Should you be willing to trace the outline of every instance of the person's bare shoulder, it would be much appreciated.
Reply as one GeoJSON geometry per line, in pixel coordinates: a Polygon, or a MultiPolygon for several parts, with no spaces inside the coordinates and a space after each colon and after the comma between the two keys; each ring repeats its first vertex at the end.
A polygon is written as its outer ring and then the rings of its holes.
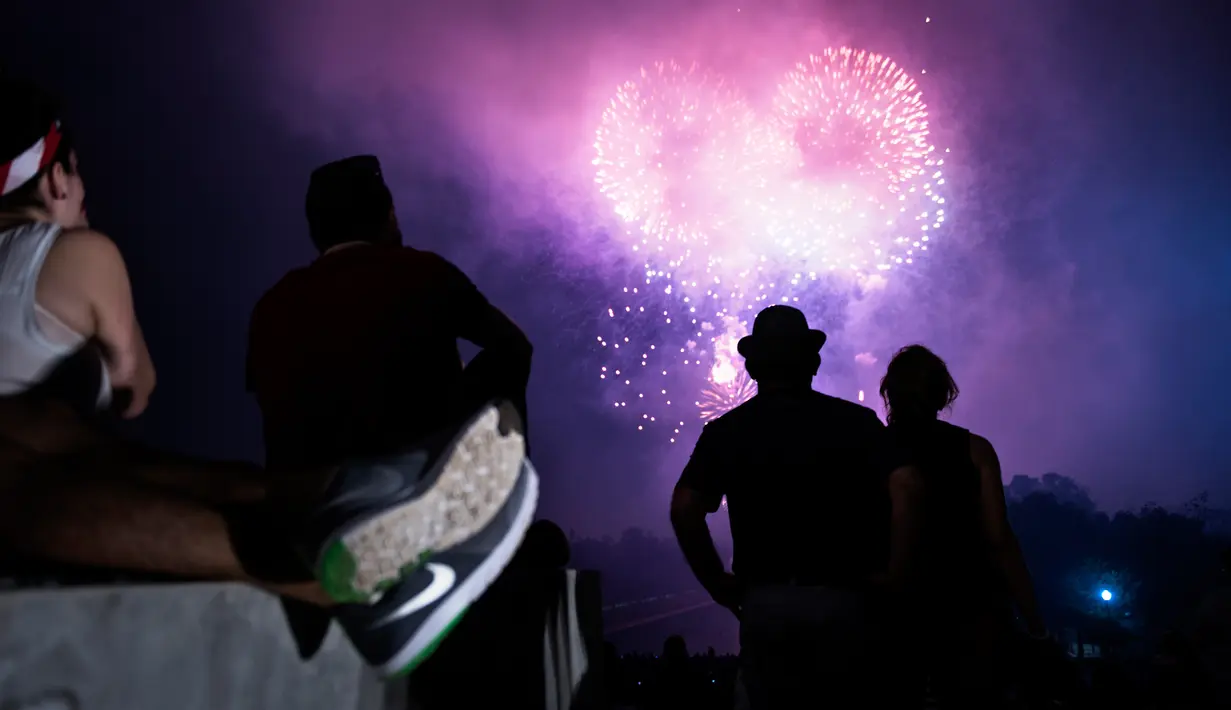
{"type": "Polygon", "coordinates": [[[85,293],[96,295],[100,290],[110,290],[118,281],[127,285],[128,277],[126,265],[117,245],[103,233],[88,229],[64,230],[48,251],[39,280],[40,303],[46,289],[71,293],[85,293]]]}
{"type": "Polygon", "coordinates": [[[114,289],[117,281],[127,285],[127,273],[123,260],[115,243],[102,233],[91,229],[76,229],[63,231],[51,246],[39,273],[36,291],[36,302],[77,332],[90,332],[94,324],[92,305],[99,294],[114,289]]]}
{"type": "Polygon", "coordinates": [[[981,469],[987,470],[999,466],[997,455],[993,446],[990,441],[983,437],[972,432],[970,435],[970,452],[973,462],[981,469]]]}
{"type": "Polygon", "coordinates": [[[99,231],[87,228],[63,230],[49,250],[46,263],[57,265],[71,264],[78,267],[96,267],[111,264],[118,260],[122,263],[122,258],[116,244],[108,237],[99,231]]]}
{"type": "Polygon", "coordinates": [[[56,245],[68,244],[76,246],[84,246],[88,248],[106,247],[115,248],[115,243],[106,235],[100,231],[92,228],[83,227],[62,230],[56,241],[56,245]]]}

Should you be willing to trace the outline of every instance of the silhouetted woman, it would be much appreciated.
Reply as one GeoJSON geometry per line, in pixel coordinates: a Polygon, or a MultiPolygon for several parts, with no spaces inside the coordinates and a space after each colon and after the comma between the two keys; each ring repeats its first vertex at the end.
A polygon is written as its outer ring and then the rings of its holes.
{"type": "Polygon", "coordinates": [[[988,707],[995,705],[1004,650],[1012,624],[1011,604],[1017,607],[1031,636],[1045,637],[1046,631],[1037,609],[1032,583],[1007,516],[1000,466],[993,446],[983,437],[938,419],[938,414],[951,406],[960,392],[944,361],[922,345],[911,345],[896,353],[879,388],[887,408],[890,435],[922,472],[922,506],[912,576],[906,589],[916,646],[912,672],[929,677],[933,695],[943,706],[988,707]]]}

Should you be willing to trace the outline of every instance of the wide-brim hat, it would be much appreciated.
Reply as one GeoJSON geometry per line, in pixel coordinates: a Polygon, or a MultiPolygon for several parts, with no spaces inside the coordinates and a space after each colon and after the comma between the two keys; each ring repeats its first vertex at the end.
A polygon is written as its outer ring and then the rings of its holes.
{"type": "Polygon", "coordinates": [[[805,315],[798,309],[784,305],[774,305],[762,310],[755,319],[752,333],[738,341],[737,350],[745,359],[768,356],[774,357],[817,354],[828,338],[823,331],[810,328],[805,315]]]}

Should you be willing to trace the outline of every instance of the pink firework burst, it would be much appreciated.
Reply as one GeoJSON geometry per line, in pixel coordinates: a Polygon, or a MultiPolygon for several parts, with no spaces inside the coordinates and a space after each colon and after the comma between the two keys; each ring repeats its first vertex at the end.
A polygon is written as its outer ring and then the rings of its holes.
{"type": "Polygon", "coordinates": [[[929,247],[930,235],[944,223],[942,160],[931,141],[927,106],[915,80],[887,56],[849,48],[831,48],[796,65],[780,85],[774,103],[778,140],[793,147],[790,159],[774,188],[779,205],[765,208],[775,218],[773,239],[779,251],[799,257],[818,268],[870,272],[910,263],[929,247]]]}
{"type": "Polygon", "coordinates": [[[737,91],[720,76],[693,64],[687,67],[668,60],[643,69],[638,79],[621,84],[604,113],[596,133],[594,163],[599,191],[613,202],[616,214],[635,228],[624,235],[655,271],[680,271],[685,264],[696,263],[698,274],[704,269],[710,240],[725,234],[730,221],[729,202],[738,198],[746,180],[757,178],[757,169],[749,164],[749,133],[756,128],[756,116],[737,91]]]}

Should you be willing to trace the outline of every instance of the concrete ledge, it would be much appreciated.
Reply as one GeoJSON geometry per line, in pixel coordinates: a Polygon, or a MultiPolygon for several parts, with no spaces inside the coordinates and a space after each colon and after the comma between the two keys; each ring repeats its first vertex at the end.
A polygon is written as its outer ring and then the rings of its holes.
{"type": "Polygon", "coordinates": [[[438,710],[461,707],[515,707],[521,710],[585,710],[603,706],[601,601],[598,574],[568,570],[535,570],[516,565],[506,572],[455,629],[448,642],[408,681],[382,682],[363,663],[335,625],[311,663],[301,661],[278,600],[266,594],[239,584],[128,584],[0,590],[0,710],[360,710],[438,710]],[[70,698],[68,703],[30,706],[32,700],[57,694],[70,698]]]}
{"type": "Polygon", "coordinates": [[[382,684],[363,664],[335,625],[320,652],[309,664],[300,660],[277,599],[245,586],[230,584],[176,584],[0,592],[0,707],[9,708],[52,691],[67,691],[82,710],[270,710],[282,708],[301,710],[379,710],[405,705],[404,686],[382,684]]]}

